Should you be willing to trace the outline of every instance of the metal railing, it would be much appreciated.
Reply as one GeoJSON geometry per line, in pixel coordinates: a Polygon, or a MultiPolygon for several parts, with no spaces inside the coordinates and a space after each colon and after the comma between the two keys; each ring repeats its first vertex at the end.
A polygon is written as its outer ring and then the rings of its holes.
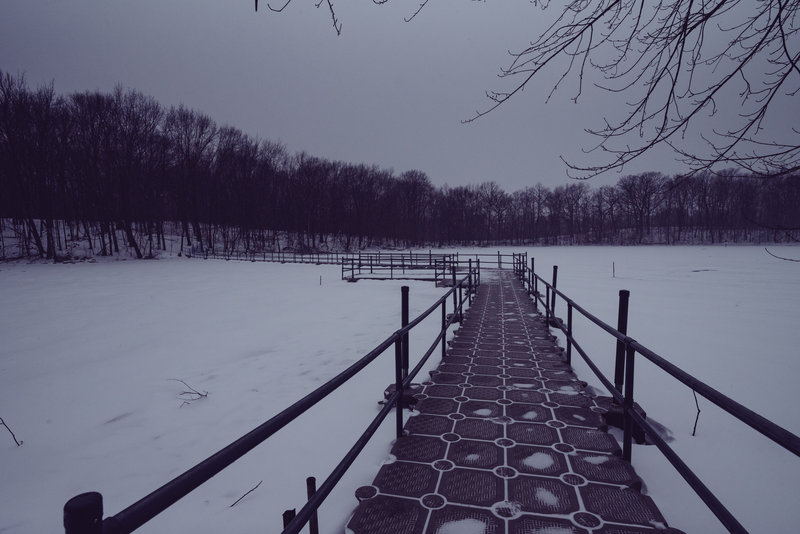
{"type": "Polygon", "coordinates": [[[514,254],[513,268],[537,306],[543,305],[548,324],[562,330],[567,340],[565,356],[567,365],[571,365],[572,351],[576,351],[609,392],[614,402],[623,409],[623,456],[626,460],[631,461],[633,425],[637,425],[660,451],[728,530],[735,533],[747,533],[745,529],[666,442],[646,419],[634,409],[634,368],[637,354],[642,356],[698,394],[702,396],[739,420],[794,454],[800,457],[800,437],[779,426],[728,397],[679,368],[627,335],[627,314],[629,291],[621,290],[619,296],[618,327],[614,328],[593,315],[557,289],[557,266],[553,266],[552,281],[548,282],[535,272],[535,261],[532,257],[528,266],[527,253],[514,254]],[[573,312],[578,312],[586,319],[615,338],[617,342],[613,383],[602,373],[573,336],[573,312]],[[554,313],[557,296],[567,305],[567,321],[556,317],[554,313]]]}
{"type": "Polygon", "coordinates": [[[369,252],[355,253],[344,256],[341,261],[342,271],[342,279],[353,281],[360,279],[408,279],[434,281],[438,281],[438,273],[441,266],[449,266],[454,264],[455,255],[438,253],[388,253],[380,252],[369,252]]]}
{"type": "Polygon", "coordinates": [[[103,518],[102,494],[95,492],[84,493],[70,499],[63,507],[65,534],[123,534],[136,530],[240,458],[325,398],[393,346],[395,355],[394,391],[388,397],[384,405],[352,447],[319,488],[309,488],[309,501],[295,514],[284,514],[285,522],[283,534],[296,534],[308,523],[315,524],[317,510],[348,469],[387,416],[394,409],[396,413],[396,436],[403,438],[403,396],[434,351],[441,345],[441,357],[445,356],[447,331],[454,323],[462,321],[465,302],[470,304],[479,279],[474,270],[470,270],[462,279],[456,280],[456,270],[452,269],[454,284],[447,292],[425,311],[410,322],[408,316],[409,287],[403,286],[401,292],[401,327],[355,363],[320,387],[248,433],[115,515],[103,518]],[[409,371],[409,332],[437,310],[441,309],[441,329],[431,345],[414,368],[409,371]],[[452,313],[447,313],[447,302],[452,298],[452,313]]]}
{"type": "Polygon", "coordinates": [[[187,257],[258,262],[342,265],[342,280],[373,279],[406,279],[436,281],[448,281],[452,266],[456,266],[458,273],[468,273],[470,261],[480,270],[479,266],[482,260],[485,268],[507,269],[514,265],[516,255],[512,253],[493,253],[475,254],[420,252],[365,251],[353,252],[314,252],[231,250],[221,252],[207,248],[202,250],[198,248],[190,250],[186,253],[187,257]]]}
{"type": "MultiPolygon", "coordinates": [[[[479,280],[481,268],[480,256],[488,256],[497,261],[497,265],[501,267],[504,265],[511,267],[514,254],[499,254],[461,256],[457,253],[378,253],[361,253],[343,257],[341,264],[342,279],[352,281],[363,279],[407,279],[432,281],[441,286],[452,284],[451,275],[454,271],[460,275],[472,272],[479,280]]],[[[493,267],[494,261],[487,265],[493,267]]]]}
{"type": "Polygon", "coordinates": [[[206,248],[202,250],[193,250],[186,253],[187,257],[206,259],[216,259],[258,262],[279,263],[328,264],[341,264],[344,258],[348,257],[351,253],[341,252],[315,252],[269,251],[236,250],[220,252],[206,248]]]}

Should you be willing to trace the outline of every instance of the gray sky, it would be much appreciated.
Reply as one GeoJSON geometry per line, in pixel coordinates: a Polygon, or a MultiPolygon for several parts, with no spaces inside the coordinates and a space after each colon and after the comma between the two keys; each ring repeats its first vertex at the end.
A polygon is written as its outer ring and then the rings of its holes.
{"type": "MultiPolygon", "coordinates": [[[[379,7],[366,0],[334,3],[344,31],[337,37],[325,6],[316,10],[311,0],[295,0],[283,14],[271,13],[263,0],[256,14],[252,0],[229,2],[206,0],[2,0],[0,23],[0,69],[16,75],[24,72],[31,87],[54,80],[57,93],[93,90],[110,91],[117,83],[153,96],[165,106],[184,104],[257,137],[282,141],[291,152],[304,150],[316,156],[356,163],[374,164],[400,172],[414,168],[426,172],[435,185],[460,185],[495,180],[509,192],[540,182],[550,187],[569,182],[560,154],[581,163],[590,162],[580,151],[594,142],[582,129],[600,126],[603,114],[613,114],[610,96],[591,90],[575,105],[568,85],[546,104],[548,84],[532,85],[512,101],[473,124],[460,123],[488,105],[484,91],[504,87],[496,75],[509,62],[508,50],[522,47],[537,36],[556,9],[542,10],[526,1],[480,2],[461,0],[439,0],[431,3],[412,23],[403,22],[417,4],[395,0],[379,7]]],[[[651,169],[673,174],[682,168],[663,152],[625,169],[625,173],[651,169]]],[[[591,180],[593,186],[617,182],[619,173],[591,180]]],[[[553,81],[560,71],[547,73],[553,81]]]]}

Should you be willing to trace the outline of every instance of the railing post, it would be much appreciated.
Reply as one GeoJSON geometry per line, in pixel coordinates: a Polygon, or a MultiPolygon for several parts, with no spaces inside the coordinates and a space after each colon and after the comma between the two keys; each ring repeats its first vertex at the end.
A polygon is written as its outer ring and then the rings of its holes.
{"type": "Polygon", "coordinates": [[[103,499],[101,494],[97,492],[88,492],[76,496],[67,501],[63,510],[63,523],[66,534],[102,534],[103,499]]]}
{"type": "Polygon", "coordinates": [[[572,338],[573,316],[573,304],[571,300],[568,300],[567,303],[568,307],[567,320],[567,338],[566,361],[567,365],[571,366],[572,346],[572,338]]]}
{"type": "Polygon", "coordinates": [[[497,255],[498,269],[502,269],[502,261],[500,252],[498,249],[497,255]]]}
{"type": "Polygon", "coordinates": [[[286,528],[293,519],[294,519],[296,515],[296,511],[295,509],[291,509],[283,512],[282,516],[283,522],[283,527],[286,528]]]}
{"type": "Polygon", "coordinates": [[[459,323],[463,323],[463,283],[459,283],[458,287],[458,291],[459,299],[458,297],[459,304],[458,313],[459,319],[459,323]]]}
{"type": "Polygon", "coordinates": [[[399,336],[395,343],[395,386],[396,390],[400,395],[397,402],[396,409],[396,437],[400,439],[403,435],[403,388],[402,365],[402,336],[399,336]]]}
{"type": "MultiPolygon", "coordinates": [[[[318,517],[316,509],[309,520],[309,534],[319,534],[318,517]]],[[[307,498],[310,500],[316,492],[316,482],[315,477],[307,477],[306,481],[307,493],[307,498]]]]}
{"type": "Polygon", "coordinates": [[[535,292],[535,273],[534,269],[535,265],[535,258],[531,257],[531,263],[529,277],[529,282],[528,286],[529,290],[529,294],[533,294],[534,298],[534,307],[537,308],[538,306],[537,300],[535,292]]]}
{"type": "Polygon", "coordinates": [[[549,284],[546,288],[545,311],[546,309],[546,323],[549,328],[550,325],[551,318],[550,299],[550,288],[549,284]]]}
{"type": "Polygon", "coordinates": [[[441,344],[441,352],[442,360],[444,360],[446,356],[446,333],[447,329],[446,312],[446,299],[442,300],[441,315],[441,331],[444,333],[442,337],[441,344]]]}
{"type": "MultiPolygon", "coordinates": [[[[614,383],[617,390],[622,394],[625,374],[625,346],[623,341],[618,339],[616,345],[615,371],[614,378],[614,383]]],[[[627,335],[627,330],[629,303],[629,298],[630,292],[627,290],[619,290],[618,318],[617,329],[622,335],[627,335]]]]}
{"type": "Polygon", "coordinates": [[[472,261],[471,257],[468,261],[469,270],[468,275],[468,301],[470,306],[472,305],[473,289],[473,278],[472,261]]]}
{"type": "Polygon", "coordinates": [[[476,269],[477,275],[477,286],[480,286],[480,272],[481,274],[480,267],[480,259],[478,258],[476,258],[477,265],[476,269]]]}
{"type": "Polygon", "coordinates": [[[451,268],[452,273],[453,301],[453,311],[454,315],[457,312],[458,308],[456,285],[456,267],[454,264],[451,268]]]}
{"type": "MultiPolygon", "coordinates": [[[[404,328],[409,324],[409,286],[401,286],[401,327],[404,328]]],[[[404,379],[408,376],[409,360],[409,333],[405,332],[402,336],[402,378],[404,379]]]]}
{"type": "Polygon", "coordinates": [[[552,301],[551,306],[551,314],[555,317],[556,290],[557,286],[557,279],[558,267],[553,265],[553,271],[552,286],[553,290],[551,294],[552,301]]]}
{"type": "Polygon", "coordinates": [[[630,413],[633,409],[634,403],[633,399],[634,393],[634,365],[635,349],[628,343],[626,343],[625,368],[625,385],[624,408],[624,422],[623,445],[623,458],[630,463],[632,454],[632,428],[633,422],[630,413]]]}

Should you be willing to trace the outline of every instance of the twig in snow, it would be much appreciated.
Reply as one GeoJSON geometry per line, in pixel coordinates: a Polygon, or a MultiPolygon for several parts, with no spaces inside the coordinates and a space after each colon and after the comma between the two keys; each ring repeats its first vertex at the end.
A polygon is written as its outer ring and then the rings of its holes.
{"type": "Polygon", "coordinates": [[[23,442],[17,439],[14,433],[1,417],[0,418],[0,425],[4,426],[8,431],[11,434],[12,438],[17,446],[22,446],[23,442]]]}
{"type": "Polygon", "coordinates": [[[701,411],[699,407],[699,404],[696,393],[693,389],[693,393],[697,409],[696,419],[694,425],[692,436],[694,437],[696,435],[696,431],[699,418],[701,411]]]}
{"type": "Polygon", "coordinates": [[[259,483],[248,491],[233,503],[228,507],[233,507],[248,495],[259,487],[263,481],[264,480],[260,481],[259,482],[259,483]]]}
{"type": "Polygon", "coordinates": [[[191,404],[191,402],[205,398],[208,396],[208,392],[201,393],[197,390],[189,385],[183,380],[173,378],[169,380],[180,382],[189,390],[182,392],[178,394],[178,398],[183,401],[181,407],[186,404],[191,404]]]}
{"type": "Polygon", "coordinates": [[[800,259],[795,259],[779,256],[775,254],[770,251],[765,247],[765,251],[771,256],[781,260],[793,262],[800,262],[800,259]]]}

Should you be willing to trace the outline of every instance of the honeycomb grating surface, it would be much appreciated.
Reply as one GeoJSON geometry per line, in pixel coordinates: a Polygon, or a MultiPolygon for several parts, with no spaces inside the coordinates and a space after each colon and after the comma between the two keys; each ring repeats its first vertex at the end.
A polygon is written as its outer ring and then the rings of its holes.
{"type": "Polygon", "coordinates": [[[423,534],[479,533],[486,534],[554,532],[561,534],[606,534],[681,533],[669,527],[652,499],[640,492],[642,483],[630,464],[623,460],[617,440],[606,431],[602,407],[563,361],[563,354],[532,301],[510,271],[499,271],[485,277],[443,360],[415,396],[419,399],[405,426],[405,436],[397,440],[372,484],[356,490],[358,504],[347,525],[348,532],[359,534],[423,534]]]}

